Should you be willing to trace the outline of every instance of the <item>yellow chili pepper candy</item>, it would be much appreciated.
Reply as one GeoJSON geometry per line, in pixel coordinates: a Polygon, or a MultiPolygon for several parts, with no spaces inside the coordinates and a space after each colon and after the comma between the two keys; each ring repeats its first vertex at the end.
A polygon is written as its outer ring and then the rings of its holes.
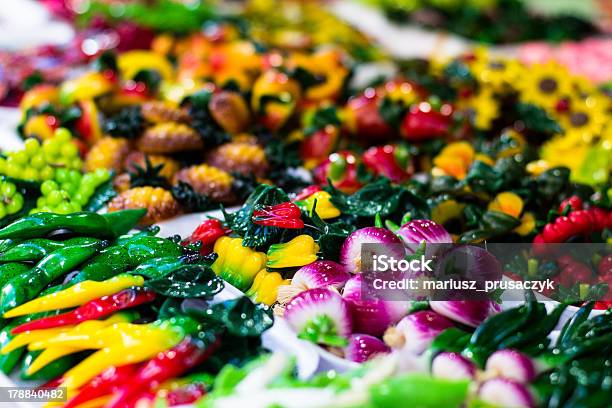
{"type": "Polygon", "coordinates": [[[431,219],[438,224],[443,225],[452,219],[460,217],[462,215],[465,208],[465,204],[460,203],[453,199],[449,199],[441,202],[431,209],[431,219]]]}
{"type": "Polygon", "coordinates": [[[313,207],[316,199],[316,206],[315,210],[318,216],[322,219],[328,219],[337,217],[341,215],[340,210],[334,206],[330,200],[331,196],[328,192],[324,191],[318,191],[311,195],[305,199],[296,203],[300,208],[310,213],[313,207]]]}
{"type": "Polygon", "coordinates": [[[276,302],[278,289],[280,285],[290,285],[290,279],[283,279],[280,273],[276,272],[269,272],[265,269],[262,269],[256,276],[252,286],[245,294],[256,302],[271,305],[276,302]]]}
{"type": "Polygon", "coordinates": [[[544,160],[536,160],[538,161],[533,161],[527,164],[526,169],[531,175],[535,175],[536,176],[541,174],[552,167],[549,163],[544,160]]]}
{"type": "Polygon", "coordinates": [[[278,129],[285,123],[292,114],[301,97],[301,88],[299,83],[280,71],[270,70],[263,73],[253,84],[251,104],[254,112],[260,112],[265,126],[271,129],[278,129]]]}
{"type": "Polygon", "coordinates": [[[58,90],[56,86],[48,84],[40,84],[25,92],[21,100],[19,108],[23,112],[24,112],[31,108],[40,106],[47,103],[52,104],[56,103],[58,98],[58,90]]]}
{"type": "Polygon", "coordinates": [[[51,347],[46,349],[41,353],[36,358],[27,369],[26,374],[31,375],[35,373],[50,363],[62,357],[79,352],[82,350],[77,348],[59,347],[51,347]]]}
{"type": "Polygon", "coordinates": [[[140,276],[136,276],[127,274],[121,274],[102,282],[92,281],[84,281],[76,284],[67,289],[46,295],[33,300],[10,310],[4,314],[4,318],[12,318],[17,316],[53,310],[79,306],[89,301],[100,297],[114,294],[124,289],[131,287],[144,285],[144,278],[140,276]]]}
{"type": "Polygon", "coordinates": [[[317,258],[317,253],[320,249],[311,236],[307,235],[301,235],[286,243],[271,245],[267,253],[268,259],[266,266],[270,268],[299,267],[314,262],[317,258]]]}
{"type": "Polygon", "coordinates": [[[54,120],[50,115],[43,114],[41,115],[35,115],[31,117],[25,122],[24,129],[24,133],[26,137],[33,137],[35,136],[43,140],[51,139],[54,135],[54,127],[50,125],[50,122],[54,120]]]}
{"type": "Polygon", "coordinates": [[[325,79],[320,83],[308,88],[305,93],[306,98],[312,101],[321,101],[334,99],[340,93],[348,72],[342,63],[343,53],[338,49],[331,49],[331,48],[308,54],[296,53],[291,56],[290,64],[301,67],[314,74],[325,79]]]}
{"type": "Polygon", "coordinates": [[[213,271],[219,276],[232,285],[242,291],[246,291],[251,285],[256,275],[266,264],[266,254],[254,250],[243,246],[241,238],[220,237],[215,243],[213,251],[219,255],[212,266],[213,271]]]}
{"type": "Polygon", "coordinates": [[[119,312],[105,320],[92,320],[86,321],[74,326],[69,330],[65,331],[61,331],[54,336],[46,336],[31,342],[28,347],[29,350],[40,350],[55,346],[60,346],[79,349],[83,350],[88,349],[100,348],[107,342],[116,340],[113,336],[109,335],[104,336],[103,340],[97,341],[98,337],[102,333],[106,333],[110,332],[120,336],[120,332],[113,330],[117,327],[122,327],[129,324],[138,315],[133,312],[119,312]]]}
{"type": "Polygon", "coordinates": [[[447,175],[452,176],[460,180],[466,177],[469,168],[473,162],[476,156],[476,154],[473,148],[469,143],[463,141],[451,143],[444,147],[438,155],[433,159],[433,163],[436,167],[431,171],[436,175],[447,175]]]}
{"type": "Polygon", "coordinates": [[[130,79],[134,77],[139,71],[146,70],[158,71],[163,80],[169,80],[173,78],[174,74],[174,69],[168,60],[163,56],[154,52],[139,50],[124,52],[118,56],[117,61],[118,66],[121,72],[122,77],[130,79]]]}
{"type": "Polygon", "coordinates": [[[489,211],[496,211],[501,212],[519,219],[523,209],[523,200],[517,194],[510,192],[502,192],[497,195],[494,200],[489,203],[488,208],[489,211]]]}
{"type": "Polygon", "coordinates": [[[78,388],[103,371],[110,366],[117,366],[141,362],[149,359],[153,357],[158,353],[172,347],[178,343],[170,344],[165,343],[158,338],[160,336],[150,336],[147,341],[143,340],[133,342],[133,343],[100,349],[64,374],[62,385],[68,388],[78,388]]]}
{"type": "Polygon", "coordinates": [[[110,342],[102,348],[65,373],[61,385],[71,389],[78,388],[110,366],[118,366],[141,362],[152,358],[158,353],[174,347],[184,338],[185,332],[167,321],[143,325],[125,324],[118,324],[100,332],[99,337],[107,336],[112,332],[118,332],[114,342],[110,342]]]}
{"type": "Polygon", "coordinates": [[[526,212],[521,218],[521,224],[513,230],[513,231],[522,236],[525,236],[531,233],[534,229],[536,225],[536,221],[534,215],[530,212],[526,212]]]}
{"type": "Polygon", "coordinates": [[[59,334],[72,330],[75,326],[62,326],[64,327],[46,329],[27,332],[20,334],[16,336],[6,345],[0,351],[2,354],[6,354],[16,349],[37,341],[42,340],[49,337],[53,337],[59,334]]]}
{"type": "Polygon", "coordinates": [[[62,104],[67,105],[79,100],[89,100],[110,92],[112,91],[114,84],[111,80],[100,73],[92,71],[85,74],[80,77],[66,81],[61,85],[59,93],[59,99],[62,104]]]}
{"type": "Polygon", "coordinates": [[[493,159],[489,156],[485,154],[479,153],[477,153],[474,158],[474,159],[482,162],[491,166],[493,166],[495,163],[493,159]]]}
{"type": "Polygon", "coordinates": [[[39,349],[33,347],[33,345],[51,339],[63,336],[69,333],[78,333],[79,330],[83,331],[87,329],[96,331],[113,324],[130,319],[134,319],[135,314],[123,312],[114,315],[105,320],[96,320],[88,321],[75,325],[31,331],[19,334],[12,339],[1,351],[4,354],[23,346],[29,345],[28,349],[39,349]]]}

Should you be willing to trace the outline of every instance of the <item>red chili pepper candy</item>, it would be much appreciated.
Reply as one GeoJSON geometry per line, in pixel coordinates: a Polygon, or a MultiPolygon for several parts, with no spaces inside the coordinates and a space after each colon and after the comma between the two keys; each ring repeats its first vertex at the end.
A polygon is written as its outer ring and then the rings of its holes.
{"type": "Polygon", "coordinates": [[[592,207],[588,211],[592,219],[593,225],[593,231],[601,231],[608,227],[609,227],[609,219],[608,215],[609,212],[603,209],[596,207],[592,207]]]}
{"type": "Polygon", "coordinates": [[[355,135],[359,139],[371,141],[381,141],[388,140],[393,137],[396,133],[392,127],[386,123],[379,111],[379,104],[382,99],[382,91],[368,88],[361,94],[353,97],[349,99],[346,106],[346,110],[349,121],[354,126],[351,130],[355,135]]]}
{"type": "Polygon", "coordinates": [[[593,218],[590,211],[584,210],[577,210],[575,211],[571,211],[568,215],[569,220],[573,226],[574,235],[579,234],[588,234],[593,230],[594,226],[593,218]]]}
{"type": "Polygon", "coordinates": [[[549,252],[548,248],[547,247],[547,243],[544,238],[542,234],[538,234],[534,237],[532,245],[532,250],[535,256],[542,258],[548,256],[549,252]]]}
{"type": "Polygon", "coordinates": [[[382,175],[388,178],[393,182],[400,183],[406,180],[410,177],[410,173],[398,163],[398,158],[396,155],[397,150],[396,146],[390,145],[383,146],[377,146],[369,148],[363,155],[362,159],[365,165],[377,175],[382,175]]]}
{"type": "Polygon", "coordinates": [[[334,187],[348,194],[356,191],[362,186],[357,177],[357,158],[351,151],[340,151],[330,155],[328,159],[315,168],[313,172],[315,180],[319,185],[328,185],[328,178],[332,183],[334,187]]]}
{"type": "Polygon", "coordinates": [[[267,206],[261,209],[253,211],[253,223],[260,225],[291,229],[299,229],[304,227],[304,223],[301,219],[301,211],[298,206],[290,202],[287,202],[272,206],[267,206]]]}
{"type": "Polygon", "coordinates": [[[595,278],[590,268],[584,264],[573,259],[565,260],[565,263],[562,267],[560,274],[560,282],[565,286],[571,286],[577,283],[584,283],[591,284],[595,282],[595,278]]]}
{"type": "Polygon", "coordinates": [[[323,190],[322,189],[321,187],[317,185],[311,185],[307,187],[306,187],[301,191],[297,194],[293,201],[301,201],[309,197],[315,193],[323,190]]]}
{"type": "Polygon", "coordinates": [[[445,108],[449,114],[445,114],[434,110],[428,102],[423,102],[417,105],[413,105],[402,121],[401,130],[402,136],[407,140],[416,142],[444,136],[448,134],[450,128],[451,120],[450,113],[453,109],[445,108]]]}
{"type": "Polygon", "coordinates": [[[207,391],[204,385],[200,383],[196,383],[192,384],[186,384],[186,385],[173,390],[167,393],[166,400],[169,406],[174,406],[187,404],[191,404],[203,397],[207,391]]]}
{"type": "Polygon", "coordinates": [[[160,384],[168,379],[177,377],[209,358],[216,350],[221,343],[218,337],[211,342],[198,341],[191,338],[187,338],[173,348],[160,353],[157,356],[145,363],[131,379],[123,384],[114,394],[112,399],[106,407],[113,408],[123,407],[127,403],[152,390],[160,384]]]}
{"type": "Polygon", "coordinates": [[[216,219],[209,219],[204,221],[197,227],[189,238],[183,242],[187,244],[197,242],[201,242],[200,254],[206,255],[212,252],[212,249],[217,239],[227,234],[229,229],[223,227],[220,221],[216,219]]]}
{"type": "Polygon", "coordinates": [[[333,151],[339,136],[339,131],[338,127],[328,125],[323,128],[318,130],[311,135],[306,137],[301,143],[300,148],[300,156],[303,161],[311,163],[310,166],[315,165],[325,160],[329,154],[333,151]]]}
{"type": "Polygon", "coordinates": [[[612,301],[597,301],[594,305],[593,309],[594,308],[596,310],[606,310],[612,308],[612,301]]]}
{"type": "Polygon", "coordinates": [[[582,210],[583,208],[583,202],[581,198],[575,195],[574,195],[562,201],[560,205],[559,206],[558,211],[561,215],[564,212],[566,207],[568,206],[570,207],[569,211],[582,210]]]}
{"type": "Polygon", "coordinates": [[[562,238],[560,233],[559,233],[555,222],[551,222],[553,223],[546,224],[543,229],[542,233],[543,241],[547,243],[558,243],[562,242],[562,238]]]}
{"type": "Polygon", "coordinates": [[[101,297],[90,301],[71,311],[57,315],[40,318],[20,325],[11,330],[12,335],[28,331],[44,329],[79,323],[88,320],[98,319],[109,315],[121,310],[138,306],[142,304],[150,302],[155,299],[156,295],[151,289],[140,287],[136,287],[123,290],[114,294],[101,297]]]}
{"type": "Polygon", "coordinates": [[[598,265],[598,275],[602,278],[608,277],[612,278],[612,254],[608,254],[601,259],[598,265]]]}
{"type": "Polygon", "coordinates": [[[137,363],[118,367],[111,366],[95,377],[88,383],[81,388],[78,394],[66,402],[63,408],[73,408],[93,399],[113,393],[121,387],[130,382],[130,380],[137,372],[139,366],[137,363]]]}

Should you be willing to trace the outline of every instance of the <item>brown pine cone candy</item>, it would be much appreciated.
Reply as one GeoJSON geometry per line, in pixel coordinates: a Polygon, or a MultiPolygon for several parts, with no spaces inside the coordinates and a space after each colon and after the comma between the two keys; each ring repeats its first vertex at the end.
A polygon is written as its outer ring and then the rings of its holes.
{"type": "Polygon", "coordinates": [[[203,148],[203,143],[201,138],[194,129],[184,124],[172,122],[155,125],[147,129],[141,137],[136,142],[138,150],[148,154],[169,154],[193,150],[198,150],[203,148]]]}
{"type": "Polygon", "coordinates": [[[141,110],[143,118],[148,122],[156,124],[169,122],[188,123],[189,119],[188,112],[183,108],[177,107],[165,101],[149,101],[142,104],[141,110]]]}
{"type": "Polygon", "coordinates": [[[233,178],[229,173],[221,169],[205,164],[201,164],[188,167],[179,171],[175,177],[175,184],[179,182],[184,182],[190,185],[196,192],[210,197],[215,201],[223,203],[233,203],[235,200],[235,196],[232,190],[233,178]]]}
{"type": "Polygon", "coordinates": [[[245,130],[249,125],[251,117],[248,104],[240,94],[236,92],[226,91],[221,91],[212,95],[208,105],[210,113],[214,120],[227,132],[231,134],[237,134],[245,130]]]}
{"type": "Polygon", "coordinates": [[[147,158],[151,166],[156,167],[162,165],[164,166],[159,169],[159,176],[164,177],[166,180],[171,181],[176,173],[179,169],[179,163],[175,160],[167,156],[154,154],[148,154],[138,151],[133,151],[128,154],[124,162],[124,167],[125,171],[132,173],[136,171],[136,166],[141,169],[145,169],[147,165],[147,158]]]}
{"type": "Polygon", "coordinates": [[[112,200],[108,206],[108,211],[111,212],[129,209],[147,208],[147,212],[144,217],[140,220],[140,225],[151,225],[158,222],[178,215],[181,211],[180,205],[172,195],[170,191],[160,187],[144,186],[146,187],[139,187],[131,188],[121,193],[112,200]]]}
{"type": "Polygon", "coordinates": [[[269,166],[264,150],[260,145],[242,142],[229,142],[211,150],[207,156],[207,162],[211,165],[229,172],[237,172],[246,175],[253,174],[257,177],[263,177],[267,172],[269,166]]]}
{"type": "Polygon", "coordinates": [[[129,151],[129,144],[127,140],[128,139],[105,136],[96,142],[91,148],[87,154],[84,165],[86,171],[90,172],[100,168],[119,172],[122,168],[124,160],[129,151]]]}

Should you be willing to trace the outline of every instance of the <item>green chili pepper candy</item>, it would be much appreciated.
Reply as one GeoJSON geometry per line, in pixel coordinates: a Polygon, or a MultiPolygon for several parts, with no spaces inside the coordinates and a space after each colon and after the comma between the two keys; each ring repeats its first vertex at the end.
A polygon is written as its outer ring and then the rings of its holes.
{"type": "MultiPolygon", "coordinates": [[[[9,375],[13,370],[15,366],[20,359],[25,349],[22,347],[5,354],[0,354],[0,369],[4,374],[9,375]]],[[[13,336],[11,333],[11,330],[18,325],[25,322],[25,319],[18,319],[5,326],[0,332],[0,349],[6,345],[12,340],[13,336]]]]}
{"type": "Polygon", "coordinates": [[[9,239],[5,239],[5,240],[0,241],[0,253],[2,253],[13,247],[13,246],[17,244],[18,243],[14,241],[9,239]]]}
{"type": "Polygon", "coordinates": [[[19,262],[36,261],[42,259],[46,254],[64,246],[63,241],[57,241],[41,238],[33,239],[23,242],[12,247],[0,255],[0,262],[19,262]]]}
{"type": "Polygon", "coordinates": [[[42,289],[54,280],[71,271],[91,257],[108,243],[107,241],[99,241],[84,245],[77,245],[62,248],[48,255],[44,258],[32,269],[27,273],[15,277],[2,287],[0,294],[0,313],[4,314],[7,311],[19,305],[32,299],[39,294],[42,289]]]}
{"type": "Polygon", "coordinates": [[[58,249],[68,246],[83,245],[87,245],[94,242],[100,241],[96,238],[82,237],[65,240],[67,241],[58,241],[42,238],[32,239],[18,244],[5,252],[4,254],[0,255],[0,262],[36,262],[40,260],[50,253],[58,249]]]}
{"type": "Polygon", "coordinates": [[[110,227],[114,238],[119,237],[127,233],[137,225],[140,220],[146,213],[148,209],[144,208],[142,209],[131,209],[102,214],[102,216],[106,221],[110,227]]]}
{"type": "Polygon", "coordinates": [[[160,226],[151,226],[142,231],[139,231],[135,233],[127,235],[123,235],[118,238],[116,242],[117,245],[123,245],[134,239],[145,236],[154,236],[158,234],[160,230],[160,226]]]}
{"type": "Polygon", "coordinates": [[[403,401],[416,408],[452,408],[462,406],[468,394],[469,381],[466,380],[456,381],[435,378],[428,375],[413,373],[389,379],[374,385],[370,389],[370,398],[371,406],[378,408],[397,407],[399,402],[403,401]]]}
{"type": "Polygon", "coordinates": [[[21,263],[12,262],[0,265],[0,287],[4,286],[8,282],[15,277],[24,274],[30,270],[32,267],[21,263]]]}
{"type": "Polygon", "coordinates": [[[136,275],[140,275],[150,279],[158,279],[168,275],[182,266],[193,263],[196,259],[200,258],[199,255],[184,255],[179,257],[173,256],[154,258],[145,261],[136,267],[131,273],[136,275]]]}
{"type": "Polygon", "coordinates": [[[158,257],[179,257],[183,252],[183,247],[167,239],[153,236],[142,236],[128,242],[125,246],[128,252],[129,260],[131,266],[134,267],[150,259],[158,257]]]}
{"type": "Polygon", "coordinates": [[[82,212],[65,215],[50,213],[37,213],[20,219],[0,230],[0,239],[26,239],[42,237],[55,230],[66,229],[78,234],[102,238],[116,238],[126,233],[135,226],[141,217],[146,213],[146,209],[120,211],[107,214],[99,214],[91,212],[82,212]]]}
{"type": "Polygon", "coordinates": [[[122,245],[114,245],[105,249],[98,255],[92,259],[83,267],[81,271],[70,283],[70,285],[86,280],[92,280],[99,281],[108,279],[116,275],[127,271],[151,259],[159,257],[170,257],[177,258],[182,254],[183,248],[179,245],[169,240],[145,234],[144,235],[136,234],[130,238],[124,240],[122,245]]]}
{"type": "Polygon", "coordinates": [[[90,260],[82,267],[80,272],[73,278],[69,284],[70,286],[79,282],[86,280],[102,281],[129,270],[128,250],[122,246],[114,245],[106,248],[90,260]]]}

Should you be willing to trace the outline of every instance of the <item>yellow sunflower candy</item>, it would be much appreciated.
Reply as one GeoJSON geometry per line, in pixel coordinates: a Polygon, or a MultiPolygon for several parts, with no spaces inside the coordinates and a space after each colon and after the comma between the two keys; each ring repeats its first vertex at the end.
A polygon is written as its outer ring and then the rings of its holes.
{"type": "Polygon", "coordinates": [[[519,93],[519,97],[522,102],[531,103],[543,108],[550,110],[554,109],[560,101],[573,94],[571,76],[565,67],[554,62],[549,62],[545,64],[535,64],[529,67],[527,72],[516,83],[519,93]]]}

